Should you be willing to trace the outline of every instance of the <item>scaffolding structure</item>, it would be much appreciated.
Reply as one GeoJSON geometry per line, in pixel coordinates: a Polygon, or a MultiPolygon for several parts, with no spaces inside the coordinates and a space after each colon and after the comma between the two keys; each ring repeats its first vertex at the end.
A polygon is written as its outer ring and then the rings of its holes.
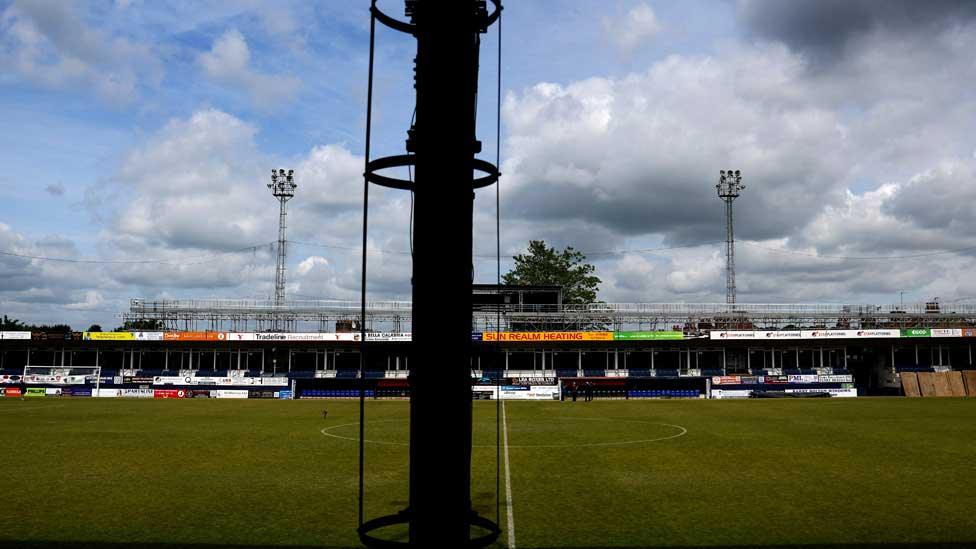
{"type": "MultiPolygon", "coordinates": [[[[663,303],[602,303],[583,305],[532,305],[515,303],[477,306],[472,315],[472,331],[591,330],[681,330],[687,333],[697,333],[715,329],[867,329],[925,327],[959,327],[976,325],[976,304],[956,304],[920,303],[899,305],[789,304],[663,303]]],[[[274,300],[155,300],[131,299],[129,311],[122,314],[125,321],[153,320],[162,322],[164,329],[182,331],[338,331],[336,325],[358,318],[361,304],[357,301],[306,300],[286,301],[277,306],[274,300]]],[[[411,332],[412,309],[410,301],[371,301],[366,304],[366,330],[371,331],[411,332]]]]}

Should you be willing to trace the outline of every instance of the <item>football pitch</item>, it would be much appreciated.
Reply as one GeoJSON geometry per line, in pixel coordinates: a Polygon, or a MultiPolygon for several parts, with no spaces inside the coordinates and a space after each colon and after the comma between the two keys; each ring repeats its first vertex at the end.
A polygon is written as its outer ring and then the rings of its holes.
{"type": "MultiPolygon", "coordinates": [[[[828,400],[505,402],[502,434],[508,444],[497,450],[496,402],[474,402],[473,502],[479,513],[494,519],[497,511],[504,529],[499,548],[513,540],[517,547],[842,545],[976,543],[976,399],[832,399],[828,400]]],[[[0,492],[0,545],[7,546],[224,546],[356,546],[358,401],[50,399],[0,399],[4,484],[0,492]]],[[[367,402],[366,519],[394,512],[407,506],[407,401],[367,402]]]]}

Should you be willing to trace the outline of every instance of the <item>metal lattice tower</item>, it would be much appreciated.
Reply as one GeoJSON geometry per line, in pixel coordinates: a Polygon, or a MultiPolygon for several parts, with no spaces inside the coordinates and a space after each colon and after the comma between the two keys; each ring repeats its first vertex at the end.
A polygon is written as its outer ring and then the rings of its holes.
{"type": "Polygon", "coordinates": [[[285,301],[285,276],[287,256],[286,245],[286,203],[294,196],[294,192],[297,185],[294,181],[294,170],[271,169],[271,182],[267,186],[280,203],[279,230],[277,248],[277,256],[274,301],[277,308],[285,301]]]}
{"type": "Polygon", "coordinates": [[[726,263],[727,285],[726,304],[736,304],[735,260],[734,255],[733,201],[740,196],[740,192],[746,188],[741,184],[742,178],[739,170],[720,170],[720,181],[716,186],[718,196],[726,203],[726,263]]]}

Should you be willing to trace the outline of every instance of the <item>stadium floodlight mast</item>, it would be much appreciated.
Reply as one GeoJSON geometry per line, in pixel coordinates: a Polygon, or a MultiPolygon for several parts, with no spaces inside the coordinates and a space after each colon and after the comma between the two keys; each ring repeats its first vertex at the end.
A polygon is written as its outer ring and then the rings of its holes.
{"type": "Polygon", "coordinates": [[[286,252],[286,204],[294,195],[297,185],[294,181],[294,170],[271,169],[271,182],[267,186],[280,203],[279,228],[277,250],[277,255],[274,302],[276,310],[280,309],[285,298],[285,274],[287,257],[286,252]]]}
{"type": "Polygon", "coordinates": [[[726,283],[727,287],[726,302],[730,304],[736,304],[736,289],[734,255],[733,206],[734,201],[746,187],[742,183],[740,170],[720,170],[720,181],[716,186],[717,194],[726,204],[726,283]]]}

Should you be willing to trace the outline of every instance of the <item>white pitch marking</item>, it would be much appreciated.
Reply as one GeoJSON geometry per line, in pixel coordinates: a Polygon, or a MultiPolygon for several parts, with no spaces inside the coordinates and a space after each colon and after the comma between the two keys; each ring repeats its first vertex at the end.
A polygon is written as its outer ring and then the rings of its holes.
{"type": "Polygon", "coordinates": [[[502,412],[503,434],[504,456],[505,476],[506,480],[507,520],[508,544],[509,549],[515,549],[516,545],[515,538],[515,532],[511,482],[507,426],[505,410],[505,402],[503,401],[501,405],[502,412]]]}
{"type": "MultiPolygon", "coordinates": [[[[657,442],[674,439],[686,435],[688,431],[685,427],[674,424],[648,422],[636,420],[618,419],[612,421],[663,426],[678,430],[677,434],[658,438],[634,440],[591,443],[580,443],[541,445],[505,445],[507,453],[507,448],[526,449],[549,449],[622,446],[635,444],[657,442]]],[[[357,442],[358,438],[344,436],[335,434],[329,431],[336,429],[358,425],[358,421],[324,428],[320,431],[323,435],[333,438],[357,442]]],[[[410,446],[405,442],[386,441],[365,439],[364,442],[372,444],[400,446],[410,446]]],[[[565,418],[552,418],[557,420],[604,421],[611,421],[609,418],[579,418],[567,417],[565,418]]],[[[391,419],[389,420],[374,420],[373,423],[404,422],[408,420],[391,419]]],[[[473,444],[472,448],[494,448],[494,445],[481,445],[473,444]]]]}

